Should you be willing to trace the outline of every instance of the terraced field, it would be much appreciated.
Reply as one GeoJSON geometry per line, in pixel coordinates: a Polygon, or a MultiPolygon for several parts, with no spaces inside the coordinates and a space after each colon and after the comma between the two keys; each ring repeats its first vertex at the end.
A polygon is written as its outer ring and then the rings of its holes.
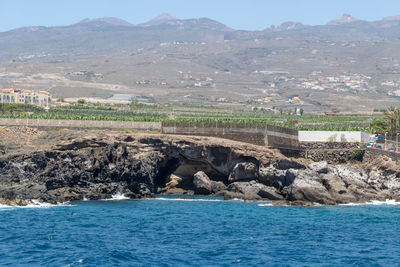
{"type": "Polygon", "coordinates": [[[154,106],[138,105],[132,106],[122,105],[118,106],[90,105],[80,105],[65,107],[57,107],[46,111],[42,109],[18,105],[5,107],[4,104],[0,110],[0,117],[7,118],[57,119],[80,120],[117,121],[140,121],[163,122],[206,123],[214,123],[223,124],[227,126],[240,124],[251,127],[261,127],[267,124],[283,126],[294,129],[305,130],[357,130],[368,131],[371,123],[373,119],[383,117],[383,115],[347,114],[338,114],[334,116],[307,114],[300,116],[291,114],[276,114],[271,112],[261,111],[237,110],[207,106],[194,106],[186,105],[164,106],[154,106]]]}

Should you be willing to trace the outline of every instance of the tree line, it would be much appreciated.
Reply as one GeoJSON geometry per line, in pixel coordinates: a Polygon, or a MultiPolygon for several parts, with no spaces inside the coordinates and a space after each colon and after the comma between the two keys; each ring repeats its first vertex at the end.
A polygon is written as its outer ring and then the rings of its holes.
{"type": "Polygon", "coordinates": [[[375,134],[381,134],[386,133],[390,136],[396,136],[399,132],[400,134],[400,108],[396,107],[389,107],[388,109],[384,110],[384,117],[382,118],[378,118],[373,120],[370,125],[371,132],[375,134]]]}

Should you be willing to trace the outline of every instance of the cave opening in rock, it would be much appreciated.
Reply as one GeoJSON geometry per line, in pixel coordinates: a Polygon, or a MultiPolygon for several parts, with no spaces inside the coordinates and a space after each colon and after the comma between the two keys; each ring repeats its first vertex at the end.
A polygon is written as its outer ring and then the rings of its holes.
{"type": "Polygon", "coordinates": [[[155,181],[156,193],[183,194],[189,194],[193,193],[194,189],[193,178],[197,172],[202,171],[208,175],[212,180],[217,181],[221,181],[225,183],[228,181],[228,175],[220,172],[214,168],[207,162],[195,160],[174,158],[170,159],[164,167],[160,169],[155,181]]]}
{"type": "Polygon", "coordinates": [[[173,157],[175,158],[172,158],[168,159],[164,166],[161,167],[158,171],[156,176],[154,180],[154,191],[158,193],[162,188],[165,188],[167,181],[168,177],[181,165],[182,159],[173,157]]]}

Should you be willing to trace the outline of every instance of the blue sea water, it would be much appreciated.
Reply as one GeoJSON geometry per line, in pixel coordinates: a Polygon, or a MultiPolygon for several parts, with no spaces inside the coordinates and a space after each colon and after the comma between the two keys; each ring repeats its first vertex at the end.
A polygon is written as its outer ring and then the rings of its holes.
{"type": "Polygon", "coordinates": [[[27,266],[400,266],[400,206],[394,205],[328,206],[308,207],[274,207],[259,203],[249,203],[237,201],[221,201],[217,199],[187,200],[172,198],[172,199],[109,201],[92,201],[74,202],[65,206],[17,208],[0,207],[0,266],[27,266]]]}

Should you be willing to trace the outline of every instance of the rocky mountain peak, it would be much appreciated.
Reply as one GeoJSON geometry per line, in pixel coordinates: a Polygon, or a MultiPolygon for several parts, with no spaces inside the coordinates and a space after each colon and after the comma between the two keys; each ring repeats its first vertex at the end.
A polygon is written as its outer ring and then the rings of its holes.
{"type": "Polygon", "coordinates": [[[354,22],[359,21],[361,20],[359,19],[354,17],[349,14],[343,14],[340,18],[333,20],[327,23],[327,25],[340,25],[354,22]]]}
{"type": "Polygon", "coordinates": [[[155,26],[163,24],[169,21],[178,20],[178,18],[168,13],[162,13],[162,14],[145,23],[144,23],[139,26],[149,27],[147,26],[155,26]]]}

